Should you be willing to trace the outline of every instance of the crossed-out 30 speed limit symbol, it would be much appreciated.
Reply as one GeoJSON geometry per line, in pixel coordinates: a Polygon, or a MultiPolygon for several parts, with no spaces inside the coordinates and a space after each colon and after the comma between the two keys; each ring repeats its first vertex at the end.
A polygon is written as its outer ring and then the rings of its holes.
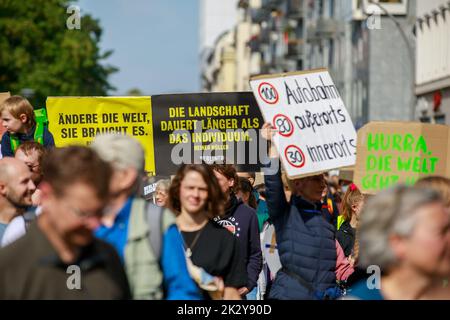
{"type": "Polygon", "coordinates": [[[292,135],[294,131],[294,126],[291,120],[286,116],[282,114],[277,114],[273,119],[273,127],[278,130],[279,134],[284,137],[288,137],[292,135]]]}
{"type": "Polygon", "coordinates": [[[291,166],[298,168],[302,168],[305,164],[306,160],[304,155],[301,149],[298,147],[294,145],[289,145],[285,150],[285,157],[291,166]]]}

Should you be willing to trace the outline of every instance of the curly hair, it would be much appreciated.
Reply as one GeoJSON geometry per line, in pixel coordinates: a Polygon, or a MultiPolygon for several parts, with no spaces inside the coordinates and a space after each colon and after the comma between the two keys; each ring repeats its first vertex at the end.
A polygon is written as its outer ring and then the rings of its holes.
{"type": "Polygon", "coordinates": [[[349,187],[343,197],[340,208],[340,212],[345,221],[350,221],[352,217],[353,213],[352,206],[357,204],[363,200],[364,200],[364,196],[360,191],[359,189],[355,187],[356,188],[349,187]]]}
{"type": "Polygon", "coordinates": [[[253,193],[253,188],[250,182],[247,178],[241,177],[239,177],[238,183],[237,190],[249,195],[248,204],[250,207],[256,210],[257,208],[257,201],[255,196],[253,193]]]}
{"type": "Polygon", "coordinates": [[[405,237],[411,234],[417,222],[417,209],[436,202],[442,202],[442,198],[436,191],[419,187],[409,187],[401,184],[382,191],[372,198],[368,200],[361,213],[361,219],[358,232],[359,244],[359,265],[364,268],[370,265],[378,265],[382,271],[388,271],[390,267],[396,264],[398,260],[390,244],[389,238],[393,235],[397,235],[405,237]]]}
{"type": "Polygon", "coordinates": [[[207,186],[208,192],[208,197],[205,205],[204,212],[207,217],[211,219],[217,216],[222,216],[224,211],[225,197],[221,190],[218,182],[210,166],[203,164],[183,164],[178,170],[176,175],[172,181],[169,191],[169,208],[178,216],[181,212],[180,190],[181,184],[187,173],[193,171],[199,173],[202,177],[207,186]]]}
{"type": "Polygon", "coordinates": [[[230,164],[213,164],[209,166],[211,166],[212,170],[216,171],[224,176],[229,180],[234,180],[234,184],[233,185],[230,189],[230,193],[231,192],[235,193],[238,187],[238,177],[237,172],[234,166],[230,164]]]}
{"type": "Polygon", "coordinates": [[[424,188],[431,189],[439,193],[443,199],[444,205],[448,208],[450,208],[450,179],[442,176],[428,176],[420,179],[416,182],[415,186],[424,188]]]}

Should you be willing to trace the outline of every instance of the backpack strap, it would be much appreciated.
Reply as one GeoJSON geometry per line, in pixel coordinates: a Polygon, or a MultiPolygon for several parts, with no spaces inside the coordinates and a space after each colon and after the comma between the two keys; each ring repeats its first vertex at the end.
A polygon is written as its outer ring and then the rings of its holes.
{"type": "MultiPolygon", "coordinates": [[[[44,145],[44,124],[40,122],[36,122],[36,125],[34,135],[34,141],[42,145],[44,145]]],[[[12,152],[15,153],[21,143],[17,135],[15,134],[10,134],[10,143],[12,152]]]]}
{"type": "Polygon", "coordinates": [[[44,145],[44,137],[43,139],[44,133],[44,124],[41,122],[37,122],[34,134],[34,141],[38,142],[39,144],[44,145]]]}
{"type": "Polygon", "coordinates": [[[10,142],[12,153],[14,154],[18,147],[19,147],[20,143],[19,139],[18,138],[15,134],[10,134],[10,142]]]}
{"type": "Polygon", "coordinates": [[[164,207],[159,207],[149,202],[146,209],[148,228],[149,226],[149,241],[150,245],[153,250],[155,256],[160,263],[161,256],[162,239],[163,233],[163,226],[162,226],[164,207]]]}

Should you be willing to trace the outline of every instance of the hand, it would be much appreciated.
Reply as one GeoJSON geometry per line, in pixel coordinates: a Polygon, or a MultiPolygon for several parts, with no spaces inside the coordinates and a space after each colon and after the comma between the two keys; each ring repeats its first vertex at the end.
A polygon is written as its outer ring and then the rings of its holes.
{"type": "Polygon", "coordinates": [[[277,130],[268,122],[265,122],[261,129],[261,134],[264,139],[268,141],[272,141],[273,137],[275,134],[277,130]]]}
{"type": "Polygon", "coordinates": [[[265,122],[261,130],[261,135],[265,140],[269,141],[269,147],[268,154],[270,158],[278,158],[278,153],[276,149],[272,144],[273,137],[277,131],[269,122],[265,122]]]}
{"type": "Polygon", "coordinates": [[[354,267],[355,263],[355,258],[353,256],[349,256],[348,259],[349,262],[352,267],[354,267]]]}
{"type": "Polygon", "coordinates": [[[214,282],[217,287],[219,292],[223,292],[225,287],[224,284],[223,279],[220,277],[214,277],[214,282]]]}
{"type": "Polygon", "coordinates": [[[244,296],[249,293],[249,292],[248,288],[244,287],[243,287],[239,289],[238,290],[239,294],[242,296],[244,296]]]}

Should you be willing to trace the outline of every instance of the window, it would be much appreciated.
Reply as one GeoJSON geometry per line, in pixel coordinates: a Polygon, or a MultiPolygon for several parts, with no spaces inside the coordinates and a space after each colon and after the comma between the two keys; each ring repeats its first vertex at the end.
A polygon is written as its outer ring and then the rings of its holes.
{"type": "MultiPolygon", "coordinates": [[[[387,10],[390,14],[397,15],[406,15],[408,12],[408,0],[375,0],[372,2],[376,2],[378,3],[387,10]]],[[[370,4],[368,0],[363,0],[363,6],[366,14],[371,14],[375,12],[380,12],[380,10],[377,5],[370,4]]],[[[385,14],[382,11],[381,14],[385,14]]]]}

